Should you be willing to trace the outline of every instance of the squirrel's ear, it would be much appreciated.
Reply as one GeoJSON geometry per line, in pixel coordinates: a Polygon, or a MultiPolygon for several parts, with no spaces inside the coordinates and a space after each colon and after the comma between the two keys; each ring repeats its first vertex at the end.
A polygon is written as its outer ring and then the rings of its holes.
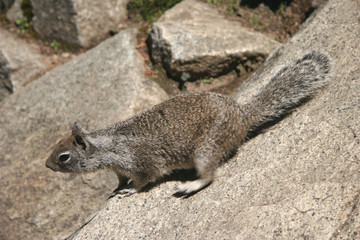
{"type": "Polygon", "coordinates": [[[76,134],[75,137],[75,142],[76,144],[81,146],[84,149],[82,150],[86,150],[88,146],[88,144],[85,138],[80,135],[76,134]]]}
{"type": "Polygon", "coordinates": [[[76,121],[72,126],[72,134],[75,135],[84,135],[88,134],[88,132],[82,128],[79,124],[78,125],[76,121]]]}

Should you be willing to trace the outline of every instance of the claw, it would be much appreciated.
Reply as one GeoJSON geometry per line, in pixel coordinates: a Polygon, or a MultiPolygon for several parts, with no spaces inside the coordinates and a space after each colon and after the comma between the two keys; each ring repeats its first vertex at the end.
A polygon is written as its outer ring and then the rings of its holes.
{"type": "Polygon", "coordinates": [[[108,200],[109,199],[117,195],[119,195],[119,198],[122,198],[127,197],[133,194],[139,192],[135,189],[118,189],[120,190],[116,190],[109,196],[108,200]]]}

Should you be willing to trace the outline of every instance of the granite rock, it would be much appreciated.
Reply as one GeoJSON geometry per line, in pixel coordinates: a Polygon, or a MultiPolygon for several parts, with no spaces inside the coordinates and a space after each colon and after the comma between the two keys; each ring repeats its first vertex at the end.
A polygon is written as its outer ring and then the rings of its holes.
{"type": "Polygon", "coordinates": [[[52,0],[31,0],[32,10],[34,14],[33,23],[34,28],[40,37],[47,39],[57,39],[74,46],[90,47],[95,45],[107,37],[110,30],[114,29],[118,29],[119,24],[123,24],[127,17],[127,13],[126,6],[129,0],[109,0],[105,1],[101,0],[86,1],[78,0],[66,0],[62,1],[52,0]]]}
{"type": "Polygon", "coordinates": [[[178,4],[171,9],[165,12],[163,16],[155,23],[149,33],[148,43],[152,58],[155,63],[161,63],[167,71],[169,75],[177,80],[184,81],[184,73],[187,74],[186,80],[194,80],[200,78],[220,76],[236,68],[240,63],[258,56],[264,58],[278,47],[280,43],[264,35],[257,32],[253,32],[240,26],[238,22],[228,20],[221,16],[215,8],[208,4],[199,1],[187,0],[178,4]]]}

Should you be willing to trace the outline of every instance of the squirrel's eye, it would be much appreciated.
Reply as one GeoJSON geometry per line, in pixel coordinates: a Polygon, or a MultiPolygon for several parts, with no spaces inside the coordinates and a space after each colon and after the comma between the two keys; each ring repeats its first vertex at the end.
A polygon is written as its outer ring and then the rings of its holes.
{"type": "Polygon", "coordinates": [[[63,153],[59,156],[59,160],[62,162],[64,162],[70,159],[70,153],[66,152],[67,153],[63,153]]]}

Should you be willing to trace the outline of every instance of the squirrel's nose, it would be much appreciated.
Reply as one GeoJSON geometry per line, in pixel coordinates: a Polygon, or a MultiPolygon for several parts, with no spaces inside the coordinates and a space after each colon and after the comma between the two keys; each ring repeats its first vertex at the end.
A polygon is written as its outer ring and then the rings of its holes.
{"type": "Polygon", "coordinates": [[[48,160],[47,158],[46,164],[45,164],[47,168],[49,168],[54,171],[58,171],[58,169],[56,165],[56,164],[53,163],[50,158],[48,160]]]}

